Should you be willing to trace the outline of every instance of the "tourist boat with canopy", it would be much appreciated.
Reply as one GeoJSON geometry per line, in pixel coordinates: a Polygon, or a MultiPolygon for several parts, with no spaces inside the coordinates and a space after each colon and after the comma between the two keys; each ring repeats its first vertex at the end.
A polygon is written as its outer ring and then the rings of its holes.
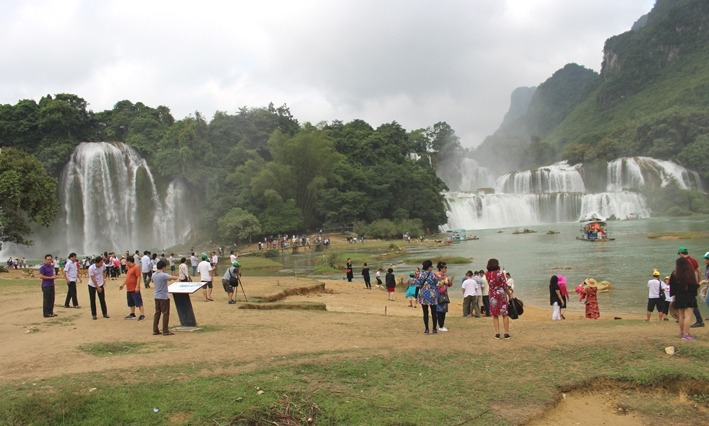
{"type": "Polygon", "coordinates": [[[594,215],[580,221],[585,224],[581,230],[581,235],[576,237],[577,240],[589,242],[599,242],[614,241],[615,239],[608,236],[607,229],[607,224],[604,218],[594,214],[594,215]]]}

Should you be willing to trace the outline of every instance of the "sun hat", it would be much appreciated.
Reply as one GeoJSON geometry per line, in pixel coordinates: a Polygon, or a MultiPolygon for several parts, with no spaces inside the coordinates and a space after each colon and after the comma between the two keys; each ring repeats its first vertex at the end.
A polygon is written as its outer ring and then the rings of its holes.
{"type": "Polygon", "coordinates": [[[201,259],[204,260],[208,260],[208,255],[205,253],[201,253],[201,259]]]}
{"type": "Polygon", "coordinates": [[[688,250],[685,246],[682,246],[678,247],[678,254],[688,254],[688,250]]]}
{"type": "Polygon", "coordinates": [[[709,252],[706,252],[704,256],[704,259],[709,259],[709,252]]]}
{"type": "Polygon", "coordinates": [[[410,272],[409,276],[412,277],[416,276],[414,275],[416,274],[412,271],[413,272],[410,272]]]}
{"type": "Polygon", "coordinates": [[[658,277],[662,274],[656,269],[654,269],[653,272],[653,277],[658,277]]]}
{"type": "Polygon", "coordinates": [[[232,266],[234,267],[238,267],[240,266],[239,262],[235,261],[236,262],[233,262],[232,266]]]}

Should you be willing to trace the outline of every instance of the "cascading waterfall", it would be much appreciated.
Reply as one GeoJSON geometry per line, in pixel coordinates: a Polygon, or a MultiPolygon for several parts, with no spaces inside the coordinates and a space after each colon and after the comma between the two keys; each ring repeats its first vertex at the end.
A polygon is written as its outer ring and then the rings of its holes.
{"type": "Polygon", "coordinates": [[[647,185],[653,185],[657,187],[664,188],[673,181],[677,183],[680,189],[694,189],[703,190],[701,180],[698,173],[687,169],[671,161],[659,160],[648,157],[625,157],[611,161],[607,168],[607,191],[620,191],[627,188],[636,190],[647,185]]]}
{"type": "Polygon", "coordinates": [[[94,254],[107,250],[121,251],[148,248],[165,248],[181,242],[191,232],[190,211],[186,198],[187,189],[181,181],[175,179],[161,192],[147,163],[136,151],[122,143],[87,142],[77,145],[62,173],[60,184],[60,194],[64,241],[67,249],[82,254],[94,254]]]}
{"type": "Polygon", "coordinates": [[[623,219],[632,214],[647,217],[651,214],[643,195],[635,191],[652,184],[662,189],[674,180],[680,188],[702,190],[701,180],[698,174],[672,162],[645,157],[628,157],[614,160],[608,163],[606,171],[606,192],[587,194],[580,166],[561,162],[537,169],[507,173],[496,180],[493,194],[479,193],[451,192],[444,194],[448,209],[448,229],[479,229],[571,221],[575,221],[596,214],[623,219]]]}

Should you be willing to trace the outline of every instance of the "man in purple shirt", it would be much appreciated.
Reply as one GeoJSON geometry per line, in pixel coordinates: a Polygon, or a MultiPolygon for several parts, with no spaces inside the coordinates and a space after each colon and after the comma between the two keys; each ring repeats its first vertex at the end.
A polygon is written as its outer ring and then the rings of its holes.
{"type": "Polygon", "coordinates": [[[39,277],[42,279],[41,286],[43,294],[43,315],[45,318],[58,316],[53,311],[55,300],[55,281],[56,277],[54,272],[53,261],[53,256],[49,254],[45,256],[43,265],[39,269],[39,277]]]}

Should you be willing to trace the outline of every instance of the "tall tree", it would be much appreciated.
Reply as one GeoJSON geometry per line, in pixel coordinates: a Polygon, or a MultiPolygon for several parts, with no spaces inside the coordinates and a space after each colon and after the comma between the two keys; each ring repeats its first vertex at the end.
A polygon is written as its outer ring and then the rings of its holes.
{"type": "Polygon", "coordinates": [[[26,238],[31,232],[30,223],[36,223],[47,227],[53,220],[58,212],[57,189],[57,181],[49,175],[38,159],[23,151],[11,148],[0,149],[0,241],[27,245],[31,245],[32,241],[26,238]]]}

